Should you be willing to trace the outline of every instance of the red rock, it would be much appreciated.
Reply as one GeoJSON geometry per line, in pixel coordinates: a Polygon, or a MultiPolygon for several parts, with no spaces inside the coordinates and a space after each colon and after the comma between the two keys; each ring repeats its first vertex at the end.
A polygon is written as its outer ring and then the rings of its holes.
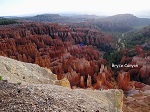
{"type": "Polygon", "coordinates": [[[63,75],[69,80],[71,86],[79,86],[80,84],[80,75],[75,72],[76,71],[70,71],[67,73],[63,75]]]}
{"type": "Polygon", "coordinates": [[[117,80],[119,89],[121,89],[125,91],[128,91],[130,88],[130,74],[127,72],[120,72],[117,77],[117,80]]]}
{"type": "Polygon", "coordinates": [[[84,78],[85,77],[81,76],[80,81],[80,86],[81,88],[85,88],[84,78]]]}
{"type": "MultiPolygon", "coordinates": [[[[50,23],[36,23],[32,22],[28,23],[24,21],[23,23],[2,27],[0,27],[0,55],[6,56],[20,61],[38,64],[43,67],[46,67],[51,69],[53,73],[57,74],[57,79],[63,79],[65,76],[70,82],[71,86],[79,86],[85,88],[88,86],[92,88],[93,83],[96,83],[96,79],[99,86],[99,81],[95,78],[94,74],[97,74],[101,65],[106,63],[106,60],[100,58],[103,54],[98,50],[99,44],[105,44],[109,45],[112,41],[111,35],[107,35],[102,33],[94,28],[79,28],[77,25],[73,28],[67,26],[50,23]],[[81,45],[83,43],[86,45],[81,45]]],[[[108,78],[109,81],[112,73],[108,70],[104,69],[103,72],[107,75],[103,79],[105,83],[108,78]]]]}
{"type": "Polygon", "coordinates": [[[87,82],[87,87],[91,88],[92,86],[92,80],[90,75],[88,75],[87,82]]]}

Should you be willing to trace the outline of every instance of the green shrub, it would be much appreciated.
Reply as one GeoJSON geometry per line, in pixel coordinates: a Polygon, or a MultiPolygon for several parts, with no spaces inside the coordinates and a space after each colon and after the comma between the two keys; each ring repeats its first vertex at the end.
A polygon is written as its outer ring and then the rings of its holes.
{"type": "Polygon", "coordinates": [[[2,76],[0,76],[0,82],[2,80],[2,76]]]}
{"type": "Polygon", "coordinates": [[[107,64],[105,65],[111,65],[112,63],[116,64],[120,64],[120,61],[122,57],[122,53],[119,51],[112,51],[114,52],[105,53],[103,58],[107,60],[107,64]]]}

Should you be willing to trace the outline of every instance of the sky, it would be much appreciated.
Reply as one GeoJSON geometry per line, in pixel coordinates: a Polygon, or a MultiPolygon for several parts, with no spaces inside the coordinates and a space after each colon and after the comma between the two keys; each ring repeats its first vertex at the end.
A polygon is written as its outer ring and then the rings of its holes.
{"type": "Polygon", "coordinates": [[[135,15],[142,14],[142,12],[149,12],[150,14],[150,0],[0,0],[0,16],[15,16],[30,15],[35,14],[50,13],[61,14],[59,13],[64,13],[87,14],[104,15],[106,16],[110,15],[121,14],[130,13],[135,15]]]}

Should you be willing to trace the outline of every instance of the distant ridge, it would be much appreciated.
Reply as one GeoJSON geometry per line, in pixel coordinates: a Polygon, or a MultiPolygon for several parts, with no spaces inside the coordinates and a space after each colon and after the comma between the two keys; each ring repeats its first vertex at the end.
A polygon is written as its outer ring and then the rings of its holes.
{"type": "Polygon", "coordinates": [[[129,26],[133,26],[131,25],[136,26],[141,26],[146,25],[146,26],[150,24],[150,19],[148,18],[139,18],[131,14],[117,14],[119,15],[110,16],[105,19],[106,21],[107,19],[110,20],[112,22],[119,23],[120,22],[125,23],[126,22],[129,26]]]}
{"type": "Polygon", "coordinates": [[[115,32],[126,32],[131,30],[135,28],[135,27],[146,26],[150,25],[150,19],[146,18],[139,18],[131,14],[117,14],[119,15],[110,16],[105,18],[101,18],[93,20],[88,20],[88,22],[94,25],[95,25],[104,31],[115,32]]]}
{"type": "Polygon", "coordinates": [[[40,14],[42,15],[37,15],[33,17],[62,17],[58,14],[40,14]]]}
{"type": "Polygon", "coordinates": [[[135,16],[132,14],[119,14],[111,16],[106,17],[104,16],[102,17],[94,15],[89,15],[83,14],[85,15],[80,15],[74,14],[66,16],[62,14],[39,14],[39,15],[27,17],[21,17],[18,19],[25,20],[41,22],[48,22],[64,24],[80,23],[89,24],[102,30],[108,32],[126,32],[132,30],[136,27],[142,27],[150,25],[150,18],[139,18],[135,16]]]}
{"type": "Polygon", "coordinates": [[[131,14],[118,14],[116,15],[107,17],[106,19],[109,19],[111,21],[118,22],[126,20],[130,20],[139,19],[137,17],[131,14]]]}

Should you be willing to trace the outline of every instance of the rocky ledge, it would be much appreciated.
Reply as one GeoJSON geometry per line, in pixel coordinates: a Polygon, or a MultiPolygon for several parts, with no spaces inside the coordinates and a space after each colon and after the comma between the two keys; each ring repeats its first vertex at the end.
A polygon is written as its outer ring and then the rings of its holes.
{"type": "Polygon", "coordinates": [[[110,89],[112,90],[104,90],[102,91],[98,90],[92,91],[94,90],[74,89],[74,90],[64,87],[55,85],[45,84],[37,84],[23,85],[19,85],[2,81],[0,81],[0,112],[34,112],[84,112],[120,112],[122,111],[123,101],[123,92],[120,90],[110,89]]]}

